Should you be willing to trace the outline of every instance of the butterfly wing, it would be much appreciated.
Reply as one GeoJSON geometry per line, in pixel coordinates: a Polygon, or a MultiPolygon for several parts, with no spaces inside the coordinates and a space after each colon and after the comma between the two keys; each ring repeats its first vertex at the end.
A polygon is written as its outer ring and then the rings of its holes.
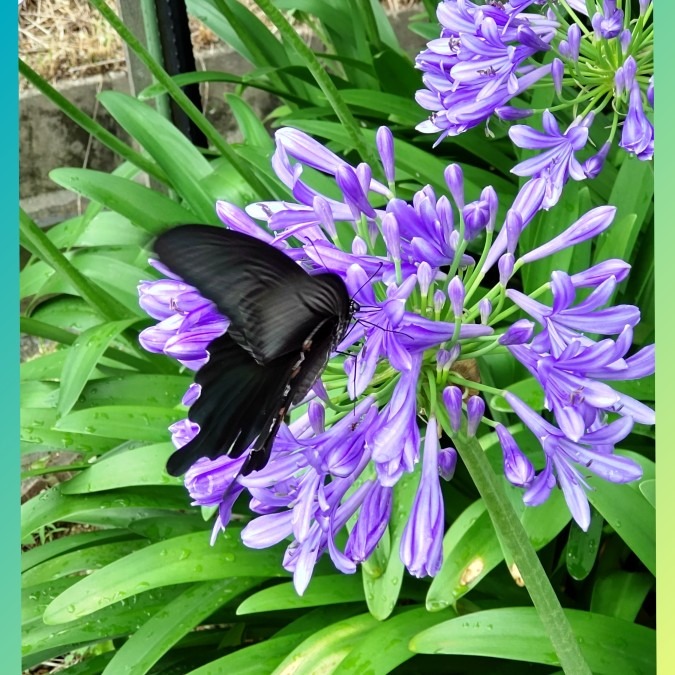
{"type": "Polygon", "coordinates": [[[216,305],[231,323],[227,333],[208,344],[209,360],[198,372],[194,380],[201,385],[201,395],[190,409],[189,418],[201,426],[198,435],[168,458],[167,472],[179,476],[201,457],[213,459],[225,454],[236,458],[251,446],[251,454],[241,469],[244,475],[265,466],[280,424],[292,403],[301,401],[324,367],[330,354],[342,335],[351,315],[351,301],[341,277],[331,273],[310,275],[283,253],[266,243],[241,233],[203,225],[184,225],[168,231],[156,239],[155,250],[162,262],[216,305]]]}
{"type": "Polygon", "coordinates": [[[281,251],[258,239],[238,232],[205,225],[184,225],[172,229],[157,237],[154,248],[161,261],[188,283],[196,287],[203,296],[212,301],[231,322],[228,334],[260,364],[267,364],[286,354],[298,354],[307,338],[322,321],[335,316],[348,317],[350,301],[344,282],[337,275],[330,273],[310,275],[281,251]]]}
{"type": "Polygon", "coordinates": [[[167,473],[177,476],[185,472],[194,462],[203,457],[214,459],[225,454],[237,458],[258,438],[261,446],[270,433],[287,393],[288,384],[298,359],[297,355],[287,355],[266,366],[260,365],[226,333],[212,342],[207,349],[210,355],[209,361],[197,372],[195,380],[201,387],[200,396],[190,408],[189,419],[200,425],[200,431],[191,441],[171,455],[167,463],[167,473]]]}

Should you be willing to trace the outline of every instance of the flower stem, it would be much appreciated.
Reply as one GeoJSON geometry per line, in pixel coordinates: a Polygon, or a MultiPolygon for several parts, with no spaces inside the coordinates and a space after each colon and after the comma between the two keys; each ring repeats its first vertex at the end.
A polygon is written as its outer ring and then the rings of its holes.
{"type": "Polygon", "coordinates": [[[303,60],[339,119],[361,159],[366,162],[374,163],[374,159],[365,141],[360,128],[343,98],[315,55],[293,28],[280,11],[271,0],[255,0],[255,2],[279,31],[283,38],[303,60]]]}
{"type": "Polygon", "coordinates": [[[500,390],[488,385],[487,385],[464,378],[459,375],[454,371],[450,371],[449,374],[448,380],[454,384],[460,385],[469,388],[493,394],[498,394],[502,393],[500,390]]]}
{"type": "Polygon", "coordinates": [[[576,675],[591,675],[591,671],[582,654],[571,627],[537,555],[516,513],[504,492],[502,483],[492,469],[479,442],[474,438],[467,437],[465,431],[453,432],[443,408],[438,406],[439,420],[445,432],[452,440],[481,495],[496,531],[504,545],[512,555],[547,634],[559,659],[563,672],[576,675]]]}

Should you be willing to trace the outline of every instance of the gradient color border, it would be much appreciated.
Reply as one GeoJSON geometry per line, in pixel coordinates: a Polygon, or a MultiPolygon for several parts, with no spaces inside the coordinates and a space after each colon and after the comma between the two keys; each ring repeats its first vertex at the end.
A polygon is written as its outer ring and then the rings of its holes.
{"type": "Polygon", "coordinates": [[[669,293],[673,283],[668,271],[672,269],[675,246],[675,209],[673,197],[675,142],[675,129],[668,124],[675,107],[675,90],[669,86],[675,61],[675,45],[671,36],[665,34],[675,22],[675,3],[661,0],[654,3],[656,60],[655,70],[660,72],[663,84],[659,93],[659,108],[655,110],[655,125],[658,129],[658,151],[655,155],[655,224],[656,336],[662,338],[661,347],[656,349],[656,362],[658,366],[656,381],[657,408],[661,411],[656,428],[657,454],[661,479],[657,481],[657,569],[659,573],[657,592],[658,603],[657,612],[658,633],[657,637],[658,673],[675,673],[675,648],[672,637],[675,633],[675,538],[673,534],[672,514],[675,510],[675,492],[665,487],[666,476],[675,477],[675,451],[672,447],[675,436],[675,415],[666,413],[666,407],[675,402],[672,384],[675,380],[675,364],[667,338],[675,334],[675,315],[672,311],[673,300],[669,293]]]}
{"type": "Polygon", "coordinates": [[[0,474],[0,512],[3,516],[0,564],[0,597],[3,601],[0,616],[0,650],[3,673],[20,673],[20,583],[19,475],[20,470],[18,420],[19,416],[19,358],[19,295],[18,272],[19,267],[18,226],[18,81],[16,69],[16,58],[18,50],[18,12],[13,0],[3,0],[0,10],[0,31],[6,34],[0,41],[0,70],[2,81],[3,100],[0,109],[0,125],[5,129],[0,164],[0,187],[4,217],[0,231],[0,283],[5,301],[11,309],[3,315],[0,348],[3,364],[3,386],[0,390],[1,409],[3,418],[2,470],[0,474]]]}
{"type": "MultiPolygon", "coordinates": [[[[656,389],[660,410],[664,411],[673,392],[675,379],[675,361],[669,351],[668,336],[675,335],[675,312],[669,312],[674,300],[667,294],[673,283],[669,276],[675,249],[675,204],[671,201],[675,178],[675,128],[667,124],[675,109],[675,88],[668,89],[675,57],[675,41],[665,31],[675,25],[675,1],[660,0],[655,8],[656,70],[663,72],[663,83],[658,91],[659,107],[655,113],[658,130],[658,153],[655,160],[656,229],[655,266],[656,273],[657,335],[663,338],[657,353],[658,371],[656,389]]],[[[20,670],[19,515],[19,475],[20,471],[18,422],[19,410],[18,371],[19,333],[18,314],[11,311],[4,316],[0,342],[5,377],[0,394],[2,398],[4,454],[3,470],[0,474],[0,504],[3,517],[2,557],[0,563],[0,596],[4,602],[0,614],[0,649],[3,672],[19,674],[20,670]]],[[[0,118],[6,131],[0,162],[0,188],[3,197],[4,223],[0,231],[2,263],[0,269],[4,297],[18,299],[18,93],[15,65],[17,52],[17,9],[12,0],[4,0],[0,6],[0,30],[6,34],[0,42],[0,70],[5,96],[0,111],[0,118]]],[[[671,513],[675,512],[675,490],[657,489],[657,526],[658,540],[657,561],[660,574],[658,589],[658,669],[660,673],[675,673],[675,648],[672,643],[675,627],[675,542],[671,513]]],[[[675,451],[672,447],[675,436],[675,415],[662,414],[656,428],[657,452],[661,476],[675,476],[675,451]]]]}

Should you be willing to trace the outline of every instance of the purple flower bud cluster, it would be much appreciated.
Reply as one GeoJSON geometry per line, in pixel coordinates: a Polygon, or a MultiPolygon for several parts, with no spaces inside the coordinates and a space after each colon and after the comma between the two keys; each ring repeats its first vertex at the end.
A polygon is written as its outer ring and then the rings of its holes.
{"type": "MultiPolygon", "coordinates": [[[[516,125],[508,133],[519,148],[543,152],[516,165],[512,171],[521,176],[544,177],[548,183],[544,208],[549,208],[557,202],[567,181],[594,178],[600,173],[616,135],[620,131],[618,146],[641,160],[651,160],[654,150],[654,129],[646,106],[654,108],[652,13],[652,4],[648,0],[640,3],[640,18],[632,18],[617,6],[616,0],[603,0],[601,7],[589,18],[585,0],[577,0],[561,4],[550,3],[544,14],[535,7],[544,4],[524,1],[476,4],[468,0],[445,0],[438,5],[437,15],[441,26],[440,37],[429,42],[415,62],[422,71],[425,88],[417,92],[417,101],[423,108],[432,111],[431,117],[417,126],[418,131],[440,134],[437,143],[447,136],[458,135],[496,115],[501,120],[511,122],[541,115],[542,132],[532,126],[516,125]],[[552,111],[509,105],[514,97],[527,100],[528,91],[549,76],[559,101],[554,108],[571,121],[563,133],[552,111]],[[588,153],[589,128],[600,111],[614,117],[607,140],[595,153],[588,153]],[[541,66],[541,53],[552,50],[554,57],[541,66]],[[582,151],[586,159],[576,159],[582,151]],[[586,82],[586,72],[593,75],[586,82]]],[[[480,218],[480,210],[470,217],[480,218]]]]}
{"type": "MultiPolygon", "coordinates": [[[[573,517],[582,529],[586,530],[590,523],[590,511],[584,489],[583,473],[587,470],[613,482],[628,482],[640,477],[642,468],[634,461],[613,453],[614,445],[626,437],[635,422],[648,425],[655,424],[654,412],[641,402],[612,388],[606,381],[638,379],[652,374],[655,368],[654,345],[647,346],[631,356],[626,356],[632,342],[634,326],[640,321],[639,309],[629,304],[602,308],[610,301],[620,277],[626,273],[623,261],[605,261],[602,270],[592,268],[583,276],[572,277],[562,272],[553,272],[551,280],[553,303],[550,308],[515,290],[508,290],[507,295],[539,324],[542,329],[529,341],[506,343],[510,352],[525,366],[545,391],[545,407],[552,412],[558,427],[546,421],[513,394],[507,392],[506,397],[516,413],[541,442],[546,459],[545,469],[530,482],[518,483],[506,474],[512,483],[529,487],[523,499],[530,505],[540,504],[547,498],[557,477],[573,517]],[[582,302],[574,304],[577,289],[583,286],[594,289],[582,302]],[[615,340],[606,338],[596,342],[588,337],[589,333],[618,336],[615,340]]],[[[506,462],[515,467],[514,441],[509,441],[508,453],[499,429],[506,462]]]]}
{"type": "MultiPolygon", "coordinates": [[[[516,259],[517,238],[545,203],[546,178],[532,178],[519,190],[493,243],[498,207],[497,193],[488,186],[474,203],[465,201],[462,170],[454,164],[444,171],[450,195],[437,196],[430,186],[420,189],[409,203],[394,196],[394,143],[388,128],[379,129],[376,138],[387,186],[377,180],[368,165],[353,167],[303,132],[287,128],[277,131],[273,169],[292,194],[294,202],[257,202],[243,210],[219,201],[216,212],[227,227],[259,238],[283,251],[308,271],[328,270],[341,276],[359,308],[336,356],[288,423],[280,425],[267,466],[244,477],[239,474],[247,455],[198,460],[186,473],[185,482],[195,505],[217,507],[213,538],[228,525],[235,500],[248,493],[254,518],[241,533],[246,546],[264,548],[288,540],[283,566],[292,573],[298,593],[306,589],[318,558],[327,552],[337,569],[350,574],[371,555],[386,532],[398,483],[404,474],[419,473],[419,484],[400,543],[400,557],[413,575],[435,574],[441,565],[444,512],[440,478],[451,480],[458,456],[439,433],[476,435],[487,409],[481,396],[468,396],[453,369],[477,348],[509,349],[541,383],[559,428],[543,420],[512,397],[507,399],[530,429],[547,431],[542,441],[548,468],[535,477],[505,429],[497,428],[504,450],[505,475],[513,483],[527,487],[527,503],[542,503],[554,471],[566,495],[576,495],[570,508],[581,525],[585,524],[579,493],[568,486],[584,484],[576,464],[603,452],[597,473],[616,482],[631,480],[636,471],[611,453],[612,444],[637,419],[650,424],[652,411],[597,381],[641,376],[653,368],[653,349],[626,358],[632,331],[639,317],[634,307],[601,308],[629,267],[620,261],[607,261],[572,277],[554,273],[552,309],[506,286],[515,267],[583,241],[608,227],[615,212],[607,207],[592,210],[555,239],[516,259]],[[501,293],[534,319],[522,319],[495,336],[493,303],[501,293]],[[321,195],[304,176],[306,166],[333,178],[342,198],[321,195]],[[509,273],[486,295],[475,293],[482,275],[496,262],[509,273]],[[465,252],[467,241],[485,231],[485,248],[479,264],[465,252]],[[620,338],[596,343],[584,335],[592,325],[620,338]],[[594,288],[588,299],[574,306],[574,288],[594,288]],[[349,523],[349,534],[343,551],[336,542],[349,523]],[[432,381],[438,390],[432,396],[427,389],[432,381]]],[[[196,370],[208,359],[208,344],[226,330],[229,322],[194,289],[155,263],[168,278],[140,283],[140,305],[160,323],[142,332],[142,342],[149,351],[167,354],[196,370]]],[[[179,449],[200,431],[196,424],[183,419],[171,426],[173,442],[179,449]]],[[[189,407],[199,395],[199,387],[191,386],[182,402],[189,407]]]]}
{"type": "Polygon", "coordinates": [[[533,68],[524,63],[531,57],[549,49],[549,43],[556,33],[558,22],[550,11],[546,16],[521,13],[530,2],[479,4],[467,0],[447,0],[439,4],[437,14],[442,29],[440,37],[428,43],[427,49],[418,55],[416,64],[424,72],[423,81],[426,88],[417,92],[416,100],[423,108],[433,111],[430,119],[418,125],[417,129],[425,133],[441,133],[439,141],[446,136],[458,135],[488,119],[494,112],[551,71],[550,65],[533,68]]]}

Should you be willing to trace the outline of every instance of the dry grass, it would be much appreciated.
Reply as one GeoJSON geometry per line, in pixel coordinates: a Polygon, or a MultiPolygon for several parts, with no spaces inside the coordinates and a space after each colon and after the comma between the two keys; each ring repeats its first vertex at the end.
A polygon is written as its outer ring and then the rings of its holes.
{"type": "MultiPolygon", "coordinates": [[[[24,61],[43,78],[50,82],[101,74],[111,71],[126,69],[122,42],[115,32],[91,5],[87,0],[25,0],[19,7],[19,54],[24,61]]],[[[196,51],[202,51],[218,43],[219,39],[207,28],[191,17],[192,40],[196,51]]],[[[381,0],[390,12],[396,13],[415,4],[415,0],[381,0]]],[[[116,9],[116,0],[106,0],[107,4],[116,9]]],[[[244,0],[245,4],[254,6],[253,2],[244,0]]],[[[21,78],[21,86],[25,88],[26,84],[21,78]]]]}
{"type": "MultiPolygon", "coordinates": [[[[122,42],[117,34],[87,0],[25,0],[19,9],[19,54],[33,70],[49,82],[101,74],[106,72],[124,70],[126,66],[122,42]]],[[[218,38],[207,28],[195,20],[190,19],[193,43],[196,50],[202,50],[218,42],[218,38]]],[[[116,0],[106,0],[107,4],[117,10],[116,0]]]]}

